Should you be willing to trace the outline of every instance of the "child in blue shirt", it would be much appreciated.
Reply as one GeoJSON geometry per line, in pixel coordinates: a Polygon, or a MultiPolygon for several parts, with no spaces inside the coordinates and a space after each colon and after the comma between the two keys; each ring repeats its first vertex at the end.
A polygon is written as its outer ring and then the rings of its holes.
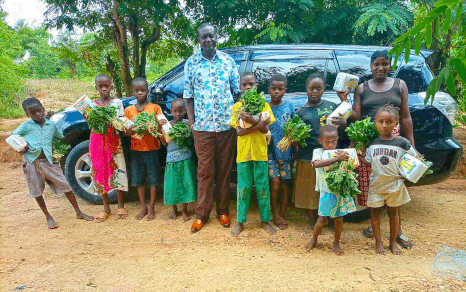
{"type": "Polygon", "coordinates": [[[77,219],[83,219],[90,222],[94,217],[84,214],[80,209],[71,188],[66,179],[59,165],[52,162],[52,141],[54,138],[63,139],[63,135],[60,129],[52,122],[45,118],[45,109],[37,98],[29,98],[23,101],[22,106],[27,116],[32,119],[21,124],[13,133],[26,139],[27,143],[27,147],[21,152],[24,156],[22,165],[29,191],[29,196],[35,199],[46,217],[48,228],[53,229],[58,227],[53,218],[49,213],[42,195],[45,187],[45,181],[55,193],[63,191],[75,210],[77,219]]]}
{"type": "Polygon", "coordinates": [[[275,225],[281,230],[285,230],[288,226],[284,219],[288,203],[289,192],[291,183],[291,173],[292,151],[291,147],[287,150],[282,152],[276,145],[284,138],[284,126],[287,121],[293,117],[295,111],[293,105],[288,101],[282,100],[287,88],[287,80],[284,75],[278,74],[272,76],[269,80],[269,84],[268,91],[271,97],[270,106],[277,121],[269,126],[272,135],[268,150],[268,168],[270,183],[271,205],[272,218],[275,225]],[[280,189],[282,194],[279,209],[278,194],[280,189]]]}

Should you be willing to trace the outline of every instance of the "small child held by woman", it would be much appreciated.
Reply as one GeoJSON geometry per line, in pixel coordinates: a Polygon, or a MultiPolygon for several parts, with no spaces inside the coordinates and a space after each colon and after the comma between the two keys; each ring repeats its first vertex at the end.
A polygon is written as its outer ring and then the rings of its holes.
{"type": "Polygon", "coordinates": [[[316,247],[317,240],[326,222],[328,217],[333,218],[335,223],[333,250],[338,256],[344,253],[340,246],[340,238],[343,228],[343,216],[349,213],[356,211],[356,207],[352,197],[342,197],[335,194],[331,193],[327,185],[324,175],[326,171],[338,162],[347,161],[349,157],[347,153],[342,151],[337,151],[337,155],[329,159],[321,159],[325,150],[335,150],[338,142],[338,131],[336,127],[332,125],[326,125],[320,128],[318,141],[322,146],[322,148],[316,148],[313,152],[312,165],[315,169],[316,173],[316,183],[315,190],[320,193],[319,207],[318,212],[319,216],[314,228],[312,240],[306,246],[306,250],[310,250],[316,247]]]}
{"type": "MultiPolygon", "coordinates": [[[[182,210],[181,212],[184,223],[189,220],[187,209],[188,203],[195,202],[197,195],[197,181],[196,166],[191,149],[186,149],[177,144],[173,140],[167,143],[167,156],[164,180],[164,204],[173,206],[173,214],[169,217],[175,220],[178,214],[177,204],[182,204],[182,210]]],[[[187,123],[187,120],[183,119],[186,114],[185,100],[176,97],[171,103],[171,112],[174,119],[170,122],[173,127],[178,123],[187,123]]]]}
{"type": "Polygon", "coordinates": [[[398,165],[402,156],[406,153],[416,156],[417,153],[408,140],[402,137],[393,135],[393,129],[398,125],[399,115],[398,109],[390,104],[386,104],[378,110],[375,119],[375,125],[380,134],[380,136],[367,145],[365,157],[359,157],[362,162],[371,165],[371,169],[367,207],[370,208],[371,216],[371,223],[374,233],[376,244],[376,252],[379,254],[385,254],[385,250],[382,243],[380,228],[380,215],[385,205],[387,206],[387,212],[389,217],[390,231],[390,236],[389,247],[392,253],[397,255],[401,254],[396,241],[399,225],[399,220],[398,207],[409,202],[410,198],[403,179],[400,175],[398,165]]]}

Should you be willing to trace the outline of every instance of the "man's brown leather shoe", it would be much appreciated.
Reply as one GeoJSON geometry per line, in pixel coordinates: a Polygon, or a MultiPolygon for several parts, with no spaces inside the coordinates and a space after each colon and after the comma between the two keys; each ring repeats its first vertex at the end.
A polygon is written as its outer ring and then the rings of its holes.
{"type": "Polygon", "coordinates": [[[224,214],[223,214],[219,216],[219,220],[222,226],[226,228],[230,227],[230,219],[228,215],[224,214]]]}
{"type": "Polygon", "coordinates": [[[199,219],[195,219],[195,220],[192,225],[191,230],[192,233],[196,233],[197,232],[203,227],[204,223],[203,221],[199,219]]]}

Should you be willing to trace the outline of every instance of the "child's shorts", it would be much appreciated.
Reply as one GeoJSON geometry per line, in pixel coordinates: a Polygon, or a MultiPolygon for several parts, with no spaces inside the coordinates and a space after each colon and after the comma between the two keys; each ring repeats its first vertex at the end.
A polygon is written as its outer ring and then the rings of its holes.
{"type": "Polygon", "coordinates": [[[369,192],[367,204],[367,207],[372,208],[379,208],[385,205],[389,207],[398,207],[407,203],[411,200],[407,191],[406,188],[399,190],[401,191],[390,193],[375,194],[369,192]]]}
{"type": "Polygon", "coordinates": [[[33,163],[29,162],[26,158],[23,158],[22,166],[25,178],[28,186],[29,194],[30,198],[37,198],[42,196],[45,186],[46,182],[55,193],[60,193],[71,192],[72,190],[70,186],[65,177],[61,168],[58,164],[54,164],[50,163],[47,159],[36,159],[33,163]]]}
{"type": "Polygon", "coordinates": [[[280,179],[291,179],[291,165],[290,161],[280,160],[269,160],[268,163],[268,168],[269,178],[280,177],[282,178],[280,179]]]}
{"type": "Polygon", "coordinates": [[[133,187],[137,187],[145,185],[147,176],[149,181],[150,186],[154,186],[161,185],[160,164],[159,166],[158,150],[150,151],[140,151],[130,150],[131,170],[131,183],[133,187]]]}

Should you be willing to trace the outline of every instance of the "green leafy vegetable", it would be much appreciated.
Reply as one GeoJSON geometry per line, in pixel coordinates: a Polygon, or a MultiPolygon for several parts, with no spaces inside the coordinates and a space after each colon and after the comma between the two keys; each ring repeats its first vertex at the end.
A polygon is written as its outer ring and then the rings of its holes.
{"type": "Polygon", "coordinates": [[[52,142],[52,157],[53,161],[58,162],[65,156],[66,156],[69,151],[71,148],[71,146],[62,142],[61,140],[57,139],[53,139],[52,142]]]}
{"type": "Polygon", "coordinates": [[[297,142],[303,147],[307,146],[305,140],[310,136],[309,132],[311,131],[312,127],[304,123],[301,118],[296,114],[294,117],[286,122],[284,126],[284,130],[285,136],[276,146],[282,151],[286,151],[290,147],[292,142],[297,142]]]}
{"type": "Polygon", "coordinates": [[[177,124],[170,129],[169,136],[174,139],[173,140],[174,142],[183,148],[188,148],[191,146],[192,134],[191,130],[189,126],[183,122],[178,122],[177,124]]]}
{"type": "Polygon", "coordinates": [[[365,119],[360,121],[357,121],[348,126],[345,131],[346,131],[350,140],[355,143],[355,147],[358,153],[361,154],[368,144],[374,139],[380,135],[376,128],[374,123],[370,121],[370,117],[365,119]]]}
{"type": "Polygon", "coordinates": [[[108,123],[109,123],[116,119],[116,108],[113,106],[102,107],[96,106],[90,110],[88,120],[89,125],[91,128],[93,133],[107,134],[108,130],[108,123]]]}
{"type": "Polygon", "coordinates": [[[263,92],[259,93],[257,93],[257,87],[256,89],[255,87],[248,90],[242,95],[241,99],[242,105],[237,109],[235,111],[232,115],[238,119],[241,112],[246,112],[252,115],[256,115],[262,112],[264,108],[266,103],[264,94],[263,92]]]}
{"type": "Polygon", "coordinates": [[[336,165],[336,170],[329,171],[324,174],[329,190],[336,195],[342,197],[355,197],[356,195],[361,193],[358,187],[357,174],[353,170],[350,163],[345,161],[334,164],[336,165]]]}
{"type": "Polygon", "coordinates": [[[428,168],[424,173],[422,177],[424,177],[428,175],[433,174],[433,170],[429,169],[433,166],[433,162],[429,161],[427,161],[423,155],[418,155],[417,158],[423,162],[428,168]]]}
{"type": "Polygon", "coordinates": [[[136,133],[132,136],[138,139],[142,139],[142,137],[146,134],[152,135],[153,137],[157,137],[159,136],[158,129],[158,123],[155,117],[155,114],[152,115],[144,111],[139,114],[138,114],[134,120],[134,126],[133,131],[136,133]]]}

